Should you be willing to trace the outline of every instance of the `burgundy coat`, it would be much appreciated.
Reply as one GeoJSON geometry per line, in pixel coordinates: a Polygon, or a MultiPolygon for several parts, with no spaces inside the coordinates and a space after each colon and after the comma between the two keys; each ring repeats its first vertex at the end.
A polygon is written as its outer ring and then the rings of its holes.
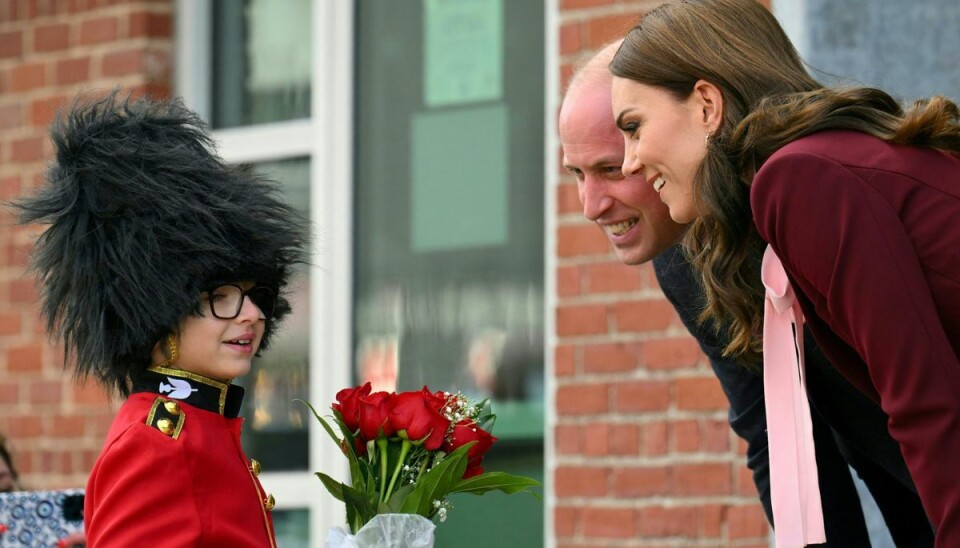
{"type": "Polygon", "coordinates": [[[960,159],[944,152],[890,144],[856,131],[826,131],[799,139],[777,151],[756,174],[751,191],[751,205],[758,230],[780,258],[797,293],[811,332],[832,363],[859,389],[878,402],[889,416],[889,430],[899,444],[927,513],[937,531],[937,547],[960,547],[960,350],[960,159]]]}
{"type": "Polygon", "coordinates": [[[270,510],[273,503],[258,482],[259,465],[252,465],[242,450],[240,436],[242,419],[237,417],[243,389],[177,370],[160,369],[146,372],[135,384],[133,393],[121,407],[110,429],[103,449],[88,480],[85,503],[85,527],[88,546],[92,548],[146,546],[207,547],[276,547],[270,510]]]}

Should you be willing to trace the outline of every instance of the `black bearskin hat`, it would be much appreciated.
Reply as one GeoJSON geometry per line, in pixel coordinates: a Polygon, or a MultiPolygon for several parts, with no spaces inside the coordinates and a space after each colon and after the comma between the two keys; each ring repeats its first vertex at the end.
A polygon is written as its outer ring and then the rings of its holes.
{"type": "Polygon", "coordinates": [[[198,295],[215,282],[250,280],[277,288],[276,314],[268,321],[260,350],[268,346],[271,334],[290,307],[283,294],[294,263],[302,262],[307,223],[278,198],[278,186],[257,176],[248,168],[228,165],[218,156],[201,120],[178,100],[160,101],[123,98],[115,91],[103,99],[78,103],[55,121],[50,131],[57,156],[47,170],[45,183],[37,194],[18,203],[21,223],[49,224],[33,250],[32,266],[41,284],[42,313],[49,332],[64,343],[67,363],[72,357],[80,378],[93,374],[105,385],[127,395],[129,380],[150,365],[151,349],[188,314],[198,311],[198,295]]]}

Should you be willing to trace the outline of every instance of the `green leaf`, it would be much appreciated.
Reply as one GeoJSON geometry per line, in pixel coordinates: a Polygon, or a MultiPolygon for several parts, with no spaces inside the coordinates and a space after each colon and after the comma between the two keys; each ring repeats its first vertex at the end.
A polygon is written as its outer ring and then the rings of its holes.
{"type": "Polygon", "coordinates": [[[346,506],[348,523],[349,523],[354,534],[366,523],[376,515],[376,510],[370,500],[365,493],[345,485],[342,485],[344,500],[346,506]]]}
{"type": "Polygon", "coordinates": [[[487,472],[474,477],[462,480],[452,487],[449,493],[468,493],[479,495],[495,490],[508,494],[513,494],[519,492],[527,492],[539,499],[541,498],[538,494],[530,490],[531,488],[541,486],[540,482],[526,477],[513,475],[501,472],[487,472]]]}
{"type": "Polygon", "coordinates": [[[321,472],[314,473],[321,481],[329,492],[339,501],[344,502],[343,488],[347,486],[337,481],[328,475],[321,472]]]}
{"type": "Polygon", "coordinates": [[[394,491],[389,501],[380,504],[378,508],[378,513],[382,514],[391,513],[401,513],[401,508],[405,500],[414,489],[414,484],[407,484],[402,487],[394,491]]]}
{"type": "Polygon", "coordinates": [[[467,467],[467,461],[466,454],[471,444],[476,442],[466,444],[447,456],[427,473],[421,477],[416,486],[401,508],[401,513],[414,513],[429,517],[432,513],[432,502],[443,498],[450,492],[450,488],[459,481],[467,467]]]}

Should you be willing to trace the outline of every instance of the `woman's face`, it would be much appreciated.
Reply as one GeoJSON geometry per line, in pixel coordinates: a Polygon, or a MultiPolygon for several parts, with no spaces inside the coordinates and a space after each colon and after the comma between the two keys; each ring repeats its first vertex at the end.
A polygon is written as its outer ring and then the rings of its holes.
{"type": "MultiPolygon", "coordinates": [[[[181,323],[178,336],[179,358],[171,367],[177,368],[219,381],[228,382],[249,372],[252,359],[260,345],[265,329],[265,321],[260,310],[249,297],[244,297],[239,314],[234,319],[219,319],[211,313],[208,293],[202,293],[200,299],[200,315],[189,314],[181,323]]],[[[153,351],[153,363],[158,363],[166,359],[161,348],[162,342],[153,351]]],[[[245,291],[254,286],[254,282],[241,282],[236,284],[245,291]]]]}
{"type": "Polygon", "coordinates": [[[706,154],[706,136],[709,129],[709,114],[704,108],[703,97],[695,90],[687,99],[679,100],[665,89],[640,83],[630,79],[614,77],[612,87],[613,115],[625,139],[625,154],[623,170],[626,175],[638,173],[643,175],[659,194],[661,200],[668,206],[671,218],[678,223],[689,223],[699,216],[693,202],[693,180],[706,154]]]}

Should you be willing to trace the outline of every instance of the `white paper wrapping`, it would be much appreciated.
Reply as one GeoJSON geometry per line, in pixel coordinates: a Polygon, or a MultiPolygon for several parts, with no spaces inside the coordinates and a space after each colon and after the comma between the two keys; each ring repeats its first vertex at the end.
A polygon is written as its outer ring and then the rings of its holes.
{"type": "Polygon", "coordinates": [[[355,536],[349,534],[349,530],[345,527],[336,527],[329,530],[324,548],[433,548],[435,524],[425,517],[415,514],[378,514],[360,529],[355,536]]]}

